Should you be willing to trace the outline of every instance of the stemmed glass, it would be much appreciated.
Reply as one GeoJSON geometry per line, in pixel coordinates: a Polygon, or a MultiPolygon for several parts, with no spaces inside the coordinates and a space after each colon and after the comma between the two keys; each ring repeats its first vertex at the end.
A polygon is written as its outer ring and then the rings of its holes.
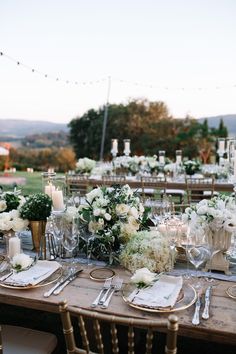
{"type": "Polygon", "coordinates": [[[163,217],[163,205],[161,201],[158,201],[153,199],[149,199],[147,204],[150,208],[150,212],[149,215],[150,219],[154,225],[157,230],[157,225],[162,221],[163,217]]]}
{"type": "Polygon", "coordinates": [[[87,266],[90,265],[91,261],[90,262],[91,258],[92,251],[91,248],[91,241],[93,241],[95,237],[95,235],[91,232],[88,230],[84,228],[85,229],[81,230],[81,239],[85,242],[86,246],[86,262],[87,266]]]}
{"type": "Polygon", "coordinates": [[[63,229],[62,245],[67,252],[68,250],[69,256],[72,259],[69,268],[69,273],[73,273],[75,269],[74,262],[73,252],[78,245],[79,241],[79,239],[78,218],[74,216],[73,215],[72,221],[66,220],[67,219],[62,219],[62,231],[63,229]]]}
{"type": "Polygon", "coordinates": [[[177,214],[172,215],[170,219],[166,219],[165,222],[166,232],[169,243],[170,248],[171,252],[171,263],[172,269],[174,266],[174,259],[176,247],[179,242],[180,244],[180,239],[183,223],[181,219],[182,219],[181,213],[177,214]]]}
{"type": "Polygon", "coordinates": [[[191,224],[188,229],[187,240],[186,251],[187,249],[187,256],[189,260],[193,265],[195,269],[195,275],[196,281],[195,279],[194,285],[196,289],[200,289],[202,287],[202,283],[198,279],[198,273],[199,267],[205,263],[210,257],[210,253],[209,246],[204,233],[199,230],[192,229],[191,224]]]}

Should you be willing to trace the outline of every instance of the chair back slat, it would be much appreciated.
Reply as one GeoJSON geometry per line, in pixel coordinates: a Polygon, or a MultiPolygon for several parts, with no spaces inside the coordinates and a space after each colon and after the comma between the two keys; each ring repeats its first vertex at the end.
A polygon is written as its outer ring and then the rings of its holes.
{"type": "Polygon", "coordinates": [[[0,354],[3,354],[2,341],[2,330],[0,325],[0,354]]]}
{"type": "Polygon", "coordinates": [[[153,341],[153,332],[151,328],[149,328],[146,335],[146,354],[150,354],[152,353],[153,341]]]}
{"type": "Polygon", "coordinates": [[[85,325],[84,319],[82,315],[79,315],[78,318],[78,323],[80,330],[80,332],[82,340],[83,346],[85,350],[85,351],[89,353],[90,351],[89,341],[86,328],[85,325]]]}
{"type": "Polygon", "coordinates": [[[116,325],[115,323],[111,323],[111,333],[112,349],[112,353],[115,354],[119,354],[119,347],[118,343],[117,330],[116,325]]]}
{"type": "MultiPolygon", "coordinates": [[[[178,320],[177,316],[173,315],[169,316],[168,320],[154,320],[134,318],[127,317],[98,312],[75,307],[68,307],[66,301],[59,303],[59,310],[61,314],[62,323],[67,347],[67,353],[73,354],[80,353],[100,354],[106,352],[111,352],[110,345],[112,348],[112,354],[120,354],[121,346],[126,344],[128,350],[128,354],[135,354],[135,339],[136,333],[140,333],[139,329],[146,331],[146,349],[144,350],[146,354],[151,354],[153,349],[154,333],[163,332],[167,332],[165,352],[167,354],[177,354],[177,342],[178,320]],[[75,339],[71,340],[71,336],[75,337],[71,327],[71,322],[69,321],[67,316],[72,316],[78,319],[80,334],[81,335],[83,347],[75,345],[75,339]],[[90,329],[88,337],[85,325],[88,320],[93,322],[93,327],[89,327],[96,332],[92,333],[90,329]],[[90,346],[94,345],[94,339],[95,337],[98,351],[95,352],[90,350],[90,346]],[[105,330],[109,324],[111,339],[105,331],[102,336],[101,329],[105,330]],[[125,331],[126,329],[127,343],[124,342],[124,332],[119,333],[118,337],[118,330],[125,331]],[[121,338],[120,344],[117,338],[122,337],[121,338]],[[93,343],[89,344],[90,338],[93,343]],[[106,326],[102,327],[104,323],[106,326]],[[122,327],[117,328],[118,325],[122,327]]],[[[137,348],[137,354],[141,353],[140,348],[137,348]]]]}
{"type": "Polygon", "coordinates": [[[94,322],[94,326],[95,338],[97,345],[97,349],[98,347],[99,354],[104,354],[104,347],[102,339],[101,330],[100,326],[99,321],[95,319],[94,322]]]}
{"type": "Polygon", "coordinates": [[[134,330],[133,326],[129,326],[128,329],[128,354],[132,354],[136,353],[134,351],[134,330]]]}

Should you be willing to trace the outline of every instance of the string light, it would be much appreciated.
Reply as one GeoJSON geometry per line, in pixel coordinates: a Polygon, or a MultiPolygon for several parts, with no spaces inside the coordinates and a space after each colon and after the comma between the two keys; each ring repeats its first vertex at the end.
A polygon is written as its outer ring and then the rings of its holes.
{"type": "Polygon", "coordinates": [[[9,60],[14,62],[19,66],[21,66],[29,70],[33,73],[36,73],[47,78],[54,80],[58,82],[63,82],[67,84],[84,85],[91,85],[99,83],[108,79],[104,78],[103,78],[99,80],[89,81],[85,81],[81,82],[77,81],[73,82],[69,80],[65,80],[58,78],[60,77],[55,77],[46,73],[44,73],[23,63],[22,63],[18,60],[17,60],[10,56],[2,52],[0,52],[0,56],[3,56],[9,60]]]}
{"type": "MultiPolygon", "coordinates": [[[[0,56],[3,56],[9,60],[14,62],[19,66],[21,66],[29,70],[33,73],[36,73],[47,78],[60,82],[68,84],[79,85],[92,85],[100,83],[104,81],[107,81],[107,78],[103,78],[98,80],[86,81],[81,82],[77,81],[64,80],[58,77],[55,77],[52,75],[47,74],[37,70],[25,64],[2,52],[0,52],[0,56]]],[[[147,84],[135,81],[135,82],[125,80],[121,79],[117,79],[113,78],[112,80],[114,83],[114,81],[118,82],[122,84],[127,84],[132,85],[138,87],[144,87],[152,89],[167,90],[165,91],[173,90],[184,91],[197,90],[199,91],[211,89],[208,87],[191,87],[193,88],[180,87],[158,86],[150,84],[147,84]]],[[[236,83],[235,85],[231,85],[226,87],[221,86],[217,86],[211,88],[217,90],[228,88],[236,88],[236,83]]]]}

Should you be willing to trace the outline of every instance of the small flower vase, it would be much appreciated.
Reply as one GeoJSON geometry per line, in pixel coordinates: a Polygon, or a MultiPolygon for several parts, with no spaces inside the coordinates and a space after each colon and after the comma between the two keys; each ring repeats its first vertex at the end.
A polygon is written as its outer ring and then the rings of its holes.
{"type": "Polygon", "coordinates": [[[33,246],[34,247],[33,250],[38,253],[39,253],[41,245],[42,245],[42,237],[43,239],[45,238],[46,222],[48,221],[44,220],[38,220],[36,221],[30,221],[30,228],[32,236],[33,246]]]}
{"type": "Polygon", "coordinates": [[[231,244],[231,235],[233,234],[223,229],[221,229],[216,231],[210,230],[208,230],[207,235],[207,240],[211,250],[213,254],[210,260],[208,261],[204,270],[206,271],[210,269],[212,270],[216,270],[221,271],[228,275],[232,274],[229,270],[229,266],[230,262],[226,258],[226,251],[230,248],[231,244]]]}

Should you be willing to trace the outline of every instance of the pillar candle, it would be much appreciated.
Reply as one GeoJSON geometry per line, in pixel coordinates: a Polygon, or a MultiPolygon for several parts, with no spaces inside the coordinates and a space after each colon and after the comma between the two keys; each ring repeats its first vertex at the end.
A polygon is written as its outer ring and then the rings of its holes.
{"type": "Polygon", "coordinates": [[[117,139],[113,139],[112,142],[112,149],[113,153],[117,153],[118,151],[118,143],[117,139]]]}
{"type": "Polygon", "coordinates": [[[219,150],[220,152],[224,152],[225,148],[225,141],[223,140],[219,140],[219,150]]]}
{"type": "Polygon", "coordinates": [[[52,192],[55,191],[55,186],[53,184],[49,183],[49,184],[45,186],[45,194],[46,194],[50,197],[52,198],[52,192]]]}
{"type": "Polygon", "coordinates": [[[19,238],[20,237],[13,237],[9,238],[9,250],[8,252],[9,258],[13,258],[15,255],[20,254],[21,250],[21,242],[19,238]]]}
{"type": "Polygon", "coordinates": [[[177,155],[176,158],[176,162],[177,164],[181,164],[182,160],[182,156],[181,155],[177,155]]]}
{"type": "Polygon", "coordinates": [[[56,190],[52,191],[52,198],[53,206],[54,210],[59,211],[65,210],[64,209],[64,203],[62,190],[56,190]]]}
{"type": "Polygon", "coordinates": [[[159,162],[162,164],[166,163],[165,162],[165,157],[163,156],[159,156],[159,162]]]}
{"type": "Polygon", "coordinates": [[[236,177],[236,148],[234,151],[234,177],[236,177]]]}

